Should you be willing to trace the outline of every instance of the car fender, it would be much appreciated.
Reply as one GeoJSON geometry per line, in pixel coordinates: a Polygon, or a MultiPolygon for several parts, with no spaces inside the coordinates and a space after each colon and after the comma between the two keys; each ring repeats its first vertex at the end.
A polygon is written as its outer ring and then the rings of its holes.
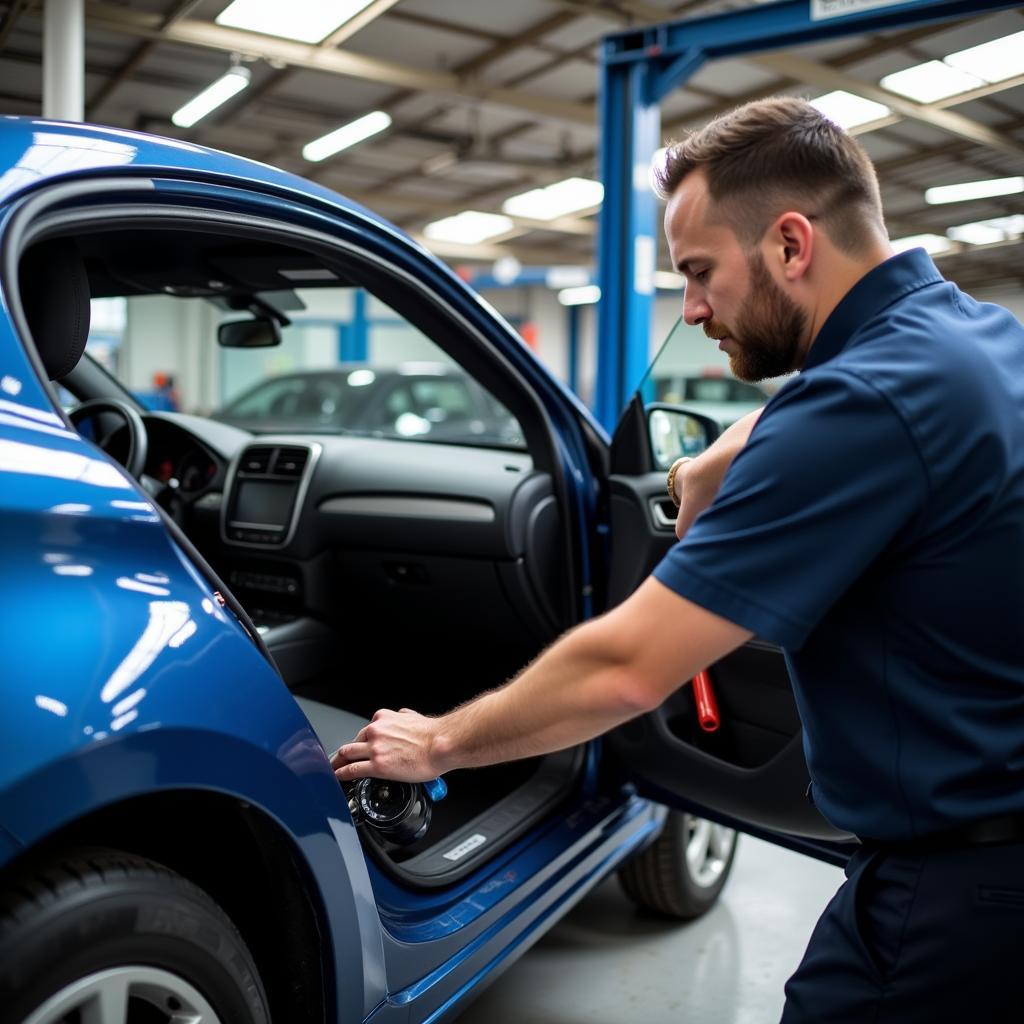
{"type": "Polygon", "coordinates": [[[199,572],[170,539],[148,495],[118,467],[72,431],[23,413],[0,425],[0,528],[5,564],[0,620],[5,625],[4,715],[0,721],[0,824],[25,850],[80,819],[119,801],[182,788],[216,790],[261,809],[290,834],[317,886],[334,951],[337,991],[348,1000],[363,993],[362,1017],[384,996],[385,984],[380,928],[367,870],[344,795],[307,720],[273,667],[266,661],[199,572]]]}
{"type": "MultiPolygon", "coordinates": [[[[77,750],[21,779],[0,794],[0,819],[25,851],[95,813],[120,803],[163,794],[204,791],[225,795],[265,815],[285,834],[305,876],[307,891],[326,929],[322,948],[311,952],[323,958],[326,984],[333,989],[339,1020],[361,1019],[387,995],[379,919],[363,854],[345,802],[317,739],[300,712],[281,749],[269,749],[238,737],[202,729],[173,727],[134,731],[77,750]]],[[[198,837],[200,842],[217,842],[217,836],[198,837]]]]}

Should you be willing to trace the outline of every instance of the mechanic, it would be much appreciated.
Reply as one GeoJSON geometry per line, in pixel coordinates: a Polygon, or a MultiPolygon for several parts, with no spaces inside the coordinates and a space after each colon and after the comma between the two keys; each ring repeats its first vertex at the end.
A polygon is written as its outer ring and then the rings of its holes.
{"type": "Polygon", "coordinates": [[[755,417],[740,422],[698,459],[675,467],[674,489],[683,499],[677,543],[639,589],[617,608],[572,630],[509,683],[437,718],[385,710],[333,757],[337,776],[424,780],[449,770],[541,754],[582,742],[657,706],[685,680],[756,635],[784,648],[804,731],[813,801],[829,821],[861,838],[844,883],[817,923],[802,963],[787,985],[783,1022],[945,1022],[987,1013],[991,1021],[1022,1020],[1017,961],[1024,928],[1024,408],[1024,328],[1000,306],[980,304],[943,279],[923,249],[891,254],[873,166],[857,141],[800,99],[781,97],[742,106],[671,147],[660,178],[670,255],[685,279],[684,318],[718,340],[738,377],[755,381],[800,369],[755,417]]]}

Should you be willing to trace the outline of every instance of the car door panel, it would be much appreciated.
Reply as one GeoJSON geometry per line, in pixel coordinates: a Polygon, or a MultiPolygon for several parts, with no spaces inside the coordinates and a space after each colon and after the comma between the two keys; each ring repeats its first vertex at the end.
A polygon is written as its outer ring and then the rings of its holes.
{"type": "MultiPolygon", "coordinates": [[[[853,838],[829,824],[808,799],[809,779],[803,751],[801,726],[783,653],[778,647],[755,638],[708,669],[722,724],[715,732],[705,732],[698,723],[692,687],[680,679],[680,688],[660,708],[609,733],[604,745],[622,773],[656,798],[691,810],[703,808],[713,817],[724,817],[755,831],[787,834],[787,845],[836,859],[830,844],[853,838]]],[[[652,469],[651,457],[634,453],[635,458],[613,460],[613,469],[626,469],[609,477],[608,494],[611,546],[609,581],[609,605],[620,603],[647,577],[676,540],[674,530],[675,508],[666,492],[664,471],[652,469]]],[[[634,446],[640,435],[635,426],[639,411],[635,406],[627,416],[634,446]]],[[[624,440],[617,434],[613,449],[624,440]]]]}

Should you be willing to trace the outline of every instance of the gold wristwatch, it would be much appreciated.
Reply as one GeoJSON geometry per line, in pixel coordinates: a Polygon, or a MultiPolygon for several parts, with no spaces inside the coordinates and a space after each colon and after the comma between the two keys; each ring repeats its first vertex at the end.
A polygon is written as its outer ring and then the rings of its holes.
{"type": "Polygon", "coordinates": [[[684,456],[676,459],[668,470],[667,479],[667,489],[670,497],[676,507],[680,507],[680,501],[675,492],[675,479],[677,472],[681,466],[693,460],[693,457],[684,456]]]}

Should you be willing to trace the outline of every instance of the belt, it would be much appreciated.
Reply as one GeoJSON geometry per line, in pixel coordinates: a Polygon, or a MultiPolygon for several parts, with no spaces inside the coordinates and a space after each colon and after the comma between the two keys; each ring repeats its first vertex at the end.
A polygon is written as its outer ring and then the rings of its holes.
{"type": "Polygon", "coordinates": [[[1004,815],[975,821],[949,830],[904,840],[879,840],[867,838],[860,838],[862,846],[912,852],[925,852],[1020,842],[1024,842],[1024,815],[1004,815]]]}

